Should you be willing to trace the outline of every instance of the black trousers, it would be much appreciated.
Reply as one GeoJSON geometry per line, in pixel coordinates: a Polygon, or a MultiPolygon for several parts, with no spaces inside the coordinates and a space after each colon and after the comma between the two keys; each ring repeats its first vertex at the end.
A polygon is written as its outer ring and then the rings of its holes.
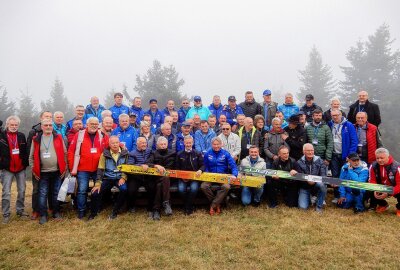
{"type": "Polygon", "coordinates": [[[279,204],[278,203],[277,196],[279,191],[282,193],[285,205],[289,207],[297,207],[298,203],[298,197],[299,187],[297,181],[293,181],[282,179],[276,180],[268,177],[266,185],[266,192],[270,207],[271,206],[273,207],[279,204]]]}
{"type": "Polygon", "coordinates": [[[141,186],[145,187],[146,191],[147,203],[147,211],[152,211],[156,192],[156,177],[152,176],[142,175],[128,175],[127,187],[128,189],[127,203],[128,209],[134,208],[136,203],[136,200],[138,196],[138,190],[141,186]]]}
{"type": "MultiPolygon", "coordinates": [[[[384,206],[388,205],[388,202],[384,199],[376,199],[373,192],[371,192],[369,193],[370,199],[370,208],[376,208],[376,206],[384,206]]],[[[400,194],[398,194],[393,197],[397,199],[396,209],[399,210],[400,210],[400,194]]]]}

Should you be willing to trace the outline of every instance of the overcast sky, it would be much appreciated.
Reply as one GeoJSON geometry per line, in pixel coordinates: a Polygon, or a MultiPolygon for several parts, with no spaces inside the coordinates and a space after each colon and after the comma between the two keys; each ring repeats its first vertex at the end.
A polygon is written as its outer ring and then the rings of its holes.
{"type": "MultiPolygon", "coordinates": [[[[0,85],[4,85],[12,98],[17,99],[20,91],[28,89],[36,102],[46,98],[57,76],[62,81],[67,95],[72,102],[87,104],[91,95],[98,95],[102,101],[107,91],[114,87],[119,91],[125,83],[132,93],[136,74],[144,74],[156,58],[164,65],[174,65],[185,82],[183,92],[189,95],[201,94],[205,102],[209,103],[213,94],[219,93],[225,102],[228,95],[233,94],[241,101],[246,90],[253,90],[259,99],[263,89],[270,88],[274,92],[299,90],[298,70],[305,67],[311,47],[315,44],[322,55],[324,61],[333,68],[335,78],[342,79],[342,74],[338,65],[348,65],[344,54],[360,39],[364,40],[383,23],[388,23],[393,38],[400,39],[400,1],[277,1],[148,1],[102,1],[98,0],[88,1],[38,1],[0,0],[0,85]]],[[[398,39],[393,47],[400,48],[398,39]]]]}

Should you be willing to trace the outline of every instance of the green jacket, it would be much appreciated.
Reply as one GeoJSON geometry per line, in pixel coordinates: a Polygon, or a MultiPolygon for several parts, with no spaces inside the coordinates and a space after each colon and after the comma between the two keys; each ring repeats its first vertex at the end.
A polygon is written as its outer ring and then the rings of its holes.
{"type": "Polygon", "coordinates": [[[311,143],[314,147],[314,153],[322,159],[325,160],[325,159],[330,161],[332,159],[333,145],[333,138],[331,130],[327,124],[321,122],[319,126],[315,126],[313,122],[306,128],[307,143],[311,143]],[[315,135],[316,136],[318,140],[318,144],[313,143],[314,139],[315,135]]]}

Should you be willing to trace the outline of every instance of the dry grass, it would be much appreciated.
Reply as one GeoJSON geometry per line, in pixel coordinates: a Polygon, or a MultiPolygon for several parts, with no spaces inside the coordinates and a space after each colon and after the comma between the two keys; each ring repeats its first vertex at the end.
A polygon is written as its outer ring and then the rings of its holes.
{"type": "MultiPolygon", "coordinates": [[[[379,215],[374,213],[355,215],[350,211],[336,209],[330,206],[321,216],[313,211],[303,211],[281,207],[277,209],[268,209],[264,206],[257,208],[250,207],[246,209],[236,204],[220,216],[210,217],[201,209],[190,217],[183,216],[176,208],[173,218],[164,218],[159,222],[149,221],[144,211],[134,214],[123,214],[113,221],[107,220],[108,209],[94,221],[89,223],[77,220],[71,211],[62,223],[51,221],[42,227],[36,222],[19,220],[14,217],[9,225],[0,225],[0,269],[176,269],[347,269],[351,268],[378,269],[400,269],[399,244],[400,219],[394,215],[393,208],[387,213],[379,215]]],[[[30,189],[26,201],[30,201],[30,189]]]]}

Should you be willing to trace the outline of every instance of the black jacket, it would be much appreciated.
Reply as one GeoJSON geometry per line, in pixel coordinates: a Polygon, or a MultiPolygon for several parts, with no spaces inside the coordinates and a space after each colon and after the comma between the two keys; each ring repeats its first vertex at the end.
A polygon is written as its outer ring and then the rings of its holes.
{"type": "MultiPolygon", "coordinates": [[[[305,157],[303,156],[299,161],[298,159],[299,171],[297,172],[310,175],[321,176],[327,176],[327,168],[323,161],[320,157],[316,156],[315,155],[312,161],[306,161],[305,157]]],[[[301,188],[307,189],[311,189],[309,188],[313,187],[306,182],[301,182],[301,188]]]]}
{"type": "MultiPolygon", "coordinates": [[[[378,105],[371,102],[367,100],[364,106],[364,111],[367,113],[368,117],[368,122],[373,124],[378,127],[380,125],[381,121],[380,110],[378,105]]],[[[356,101],[355,103],[350,106],[350,109],[348,115],[348,121],[349,121],[354,124],[356,123],[356,115],[359,111],[359,101],[356,101]]]]}
{"type": "Polygon", "coordinates": [[[185,150],[181,150],[183,151],[178,152],[176,160],[175,168],[178,170],[197,171],[199,170],[204,171],[204,168],[203,157],[201,153],[195,150],[190,151],[192,152],[186,152],[185,150]]]}
{"type": "MultiPolygon", "coordinates": [[[[10,154],[10,149],[8,141],[7,133],[4,129],[0,134],[0,169],[4,169],[9,170],[11,157],[10,154]]],[[[19,155],[22,161],[22,164],[25,169],[28,166],[29,162],[28,163],[29,154],[26,139],[24,134],[20,132],[17,133],[17,138],[19,150],[19,155]]]]}
{"type": "MultiPolygon", "coordinates": [[[[329,109],[323,113],[323,119],[325,123],[327,123],[332,120],[331,113],[331,109],[329,109]]],[[[346,113],[342,110],[340,110],[342,114],[342,116],[346,118],[346,113]]]]}
{"type": "Polygon", "coordinates": [[[255,115],[260,114],[262,113],[262,109],[261,105],[253,100],[251,103],[245,102],[240,103],[239,105],[242,109],[244,114],[246,117],[251,117],[253,120],[255,116],[255,115]]]}
{"type": "Polygon", "coordinates": [[[42,132],[41,125],[41,123],[39,123],[37,124],[33,126],[32,125],[32,129],[29,133],[27,139],[27,148],[29,152],[30,150],[33,138],[39,133],[42,132]]]}
{"type": "Polygon", "coordinates": [[[176,157],[176,152],[169,149],[163,150],[158,149],[154,151],[153,151],[150,155],[146,162],[149,166],[160,165],[166,168],[167,169],[173,169],[176,157]]]}
{"type": "Polygon", "coordinates": [[[284,130],[288,133],[288,137],[285,141],[290,147],[290,157],[295,158],[293,159],[298,160],[302,157],[303,153],[303,146],[306,142],[306,132],[304,128],[300,125],[296,125],[298,126],[294,129],[290,129],[288,125],[284,130]]]}
{"type": "Polygon", "coordinates": [[[312,114],[315,109],[318,109],[322,111],[322,108],[314,103],[313,103],[311,107],[308,107],[306,104],[302,106],[300,110],[304,112],[306,116],[306,121],[308,122],[312,122],[312,114]]]}

